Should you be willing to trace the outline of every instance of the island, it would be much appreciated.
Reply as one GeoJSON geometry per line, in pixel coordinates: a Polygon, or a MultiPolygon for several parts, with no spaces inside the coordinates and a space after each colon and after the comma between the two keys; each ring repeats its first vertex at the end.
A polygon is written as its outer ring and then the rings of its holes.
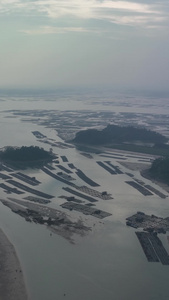
{"type": "Polygon", "coordinates": [[[169,146],[166,144],[168,140],[166,137],[159,133],[154,131],[148,130],[146,128],[130,126],[121,126],[110,124],[101,130],[95,129],[90,129],[84,130],[77,132],[75,138],[69,142],[73,143],[79,147],[80,145],[89,146],[97,146],[97,147],[101,146],[135,152],[146,153],[160,155],[164,155],[169,154],[169,146]]]}
{"type": "Polygon", "coordinates": [[[8,163],[15,166],[21,165],[26,166],[40,166],[47,162],[48,162],[52,161],[55,157],[55,155],[51,152],[53,151],[47,151],[37,146],[29,146],[15,147],[9,146],[2,149],[1,148],[0,155],[0,161],[3,162],[8,163]]]}

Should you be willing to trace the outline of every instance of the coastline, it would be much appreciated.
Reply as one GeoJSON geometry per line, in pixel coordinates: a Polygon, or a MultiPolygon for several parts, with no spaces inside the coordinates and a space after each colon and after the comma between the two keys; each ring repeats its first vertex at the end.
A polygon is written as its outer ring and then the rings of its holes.
{"type": "Polygon", "coordinates": [[[145,169],[145,170],[140,171],[141,176],[149,180],[158,185],[162,188],[167,192],[169,193],[169,187],[165,182],[152,178],[149,173],[149,169],[145,169]]]}
{"type": "Polygon", "coordinates": [[[118,161],[120,164],[130,170],[135,171],[139,171],[141,176],[149,180],[157,185],[163,189],[167,192],[169,193],[169,186],[164,182],[153,178],[149,173],[149,167],[148,169],[149,164],[141,163],[124,162],[118,161]]]}
{"type": "Polygon", "coordinates": [[[28,300],[28,296],[25,283],[24,280],[24,276],[22,272],[20,263],[18,258],[14,247],[10,242],[2,230],[0,228],[0,279],[1,277],[0,286],[0,300],[28,300]]]}

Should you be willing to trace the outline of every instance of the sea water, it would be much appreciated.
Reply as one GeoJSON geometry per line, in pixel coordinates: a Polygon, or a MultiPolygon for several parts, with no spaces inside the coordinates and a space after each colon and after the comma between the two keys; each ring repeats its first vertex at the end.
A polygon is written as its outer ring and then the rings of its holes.
{"type": "MultiPolygon", "coordinates": [[[[125,174],[119,175],[111,175],[97,165],[96,161],[110,160],[101,157],[97,154],[92,154],[94,159],[89,159],[83,156],[75,148],[67,149],[54,148],[54,152],[60,155],[64,155],[77,167],[93,180],[100,184],[99,191],[108,191],[114,198],[106,201],[100,200],[96,203],[97,207],[111,213],[111,216],[100,221],[90,216],[85,216],[78,212],[74,213],[75,217],[82,217],[86,225],[90,226],[91,230],[83,237],[75,236],[75,244],[72,244],[61,236],[54,234],[50,235],[50,231],[44,226],[27,222],[22,218],[0,203],[0,225],[16,249],[23,269],[31,300],[51,300],[55,299],[84,300],[113,300],[135,299],[140,300],[168,299],[169,289],[168,283],[169,273],[169,267],[158,263],[148,263],[135,234],[135,230],[126,226],[125,219],[140,210],[147,213],[165,217],[169,216],[169,203],[168,198],[162,199],[157,196],[144,196],[124,182],[130,178],[125,174]]],[[[62,110],[111,110],[117,112],[147,113],[153,99],[142,99],[142,103],[136,98],[111,98],[104,95],[104,99],[97,97],[72,97],[59,98],[53,96],[52,101],[47,100],[43,97],[39,99],[35,97],[17,97],[13,98],[4,96],[1,105],[0,148],[9,145],[15,146],[30,145],[36,145],[49,150],[49,145],[38,143],[32,133],[36,129],[57,141],[61,141],[55,130],[27,122],[21,122],[22,117],[6,118],[6,116],[11,116],[13,112],[3,112],[7,110],[35,110],[39,109],[62,110]]],[[[58,197],[66,193],[61,189],[66,185],[47,176],[42,171],[28,169],[27,173],[38,178],[43,183],[37,188],[55,196],[50,205],[59,210],[61,201],[58,197]]],[[[160,103],[156,98],[151,112],[158,115],[160,103]]],[[[169,113],[167,103],[164,98],[165,108],[160,107],[160,113],[165,115],[169,113]]],[[[110,159],[114,165],[119,165],[124,172],[132,172],[120,165],[118,159],[110,159]]],[[[162,237],[167,251],[169,251],[166,235],[162,237]]],[[[7,198],[6,194],[0,188],[0,198],[7,198]]],[[[84,185],[83,181],[77,178],[76,184],[84,185]]],[[[141,179],[139,173],[133,171],[136,177],[141,179]]],[[[150,183],[147,179],[142,179],[145,183],[150,183]]],[[[128,161],[135,161],[128,157],[128,161]]],[[[68,215],[72,213],[65,210],[68,215]]],[[[156,186],[157,189],[162,190],[156,186]]]]}

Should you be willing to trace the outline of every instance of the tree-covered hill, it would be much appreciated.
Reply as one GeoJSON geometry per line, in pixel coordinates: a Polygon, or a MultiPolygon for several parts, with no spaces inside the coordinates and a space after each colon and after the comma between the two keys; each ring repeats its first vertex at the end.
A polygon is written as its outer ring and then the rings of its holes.
{"type": "Polygon", "coordinates": [[[151,168],[149,170],[149,174],[150,174],[152,178],[163,181],[169,185],[169,157],[161,157],[163,158],[159,158],[153,161],[151,168]]]}
{"type": "Polygon", "coordinates": [[[76,136],[73,141],[75,143],[91,145],[103,145],[115,143],[129,143],[140,142],[150,144],[150,143],[155,144],[162,144],[166,142],[167,138],[160,134],[156,132],[148,130],[144,128],[135,127],[131,126],[126,126],[108,125],[107,127],[102,130],[92,129],[84,130],[77,133],[76,136]]]}
{"type": "Polygon", "coordinates": [[[4,161],[15,162],[13,163],[21,162],[27,164],[25,163],[34,162],[38,162],[44,160],[51,160],[53,159],[53,155],[52,153],[45,150],[36,146],[32,146],[28,147],[27,146],[17,147],[9,147],[11,146],[7,147],[4,150],[0,151],[0,160],[4,161]]]}

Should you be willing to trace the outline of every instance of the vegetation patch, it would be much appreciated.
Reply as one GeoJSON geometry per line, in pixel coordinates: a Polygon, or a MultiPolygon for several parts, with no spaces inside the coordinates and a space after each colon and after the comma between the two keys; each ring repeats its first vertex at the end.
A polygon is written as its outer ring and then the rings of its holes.
{"type": "Polygon", "coordinates": [[[107,127],[101,130],[93,129],[84,130],[77,133],[75,137],[71,142],[75,143],[78,148],[83,145],[88,147],[102,146],[111,148],[137,152],[158,155],[165,155],[169,154],[169,146],[165,143],[169,140],[166,137],[156,132],[139,127],[128,126],[108,125],[107,127]]]}
{"type": "Polygon", "coordinates": [[[92,145],[103,145],[113,143],[123,143],[140,142],[150,144],[163,143],[167,142],[167,138],[160,134],[156,132],[148,130],[144,128],[134,127],[130,126],[126,126],[108,125],[107,127],[102,130],[92,129],[84,130],[77,133],[75,138],[74,138],[73,142],[78,143],[82,143],[92,145]]]}
{"type": "Polygon", "coordinates": [[[149,169],[149,173],[152,178],[162,181],[168,184],[169,186],[169,157],[162,157],[153,161],[151,168],[149,169]]]}
{"type": "Polygon", "coordinates": [[[8,146],[10,147],[7,147],[1,151],[0,152],[0,160],[5,162],[9,162],[9,163],[17,166],[19,164],[27,166],[36,166],[44,164],[44,162],[48,161],[52,161],[54,157],[53,153],[47,151],[42,148],[40,148],[37,146],[31,146],[27,147],[27,146],[18,147],[14,147],[8,146]]]}

